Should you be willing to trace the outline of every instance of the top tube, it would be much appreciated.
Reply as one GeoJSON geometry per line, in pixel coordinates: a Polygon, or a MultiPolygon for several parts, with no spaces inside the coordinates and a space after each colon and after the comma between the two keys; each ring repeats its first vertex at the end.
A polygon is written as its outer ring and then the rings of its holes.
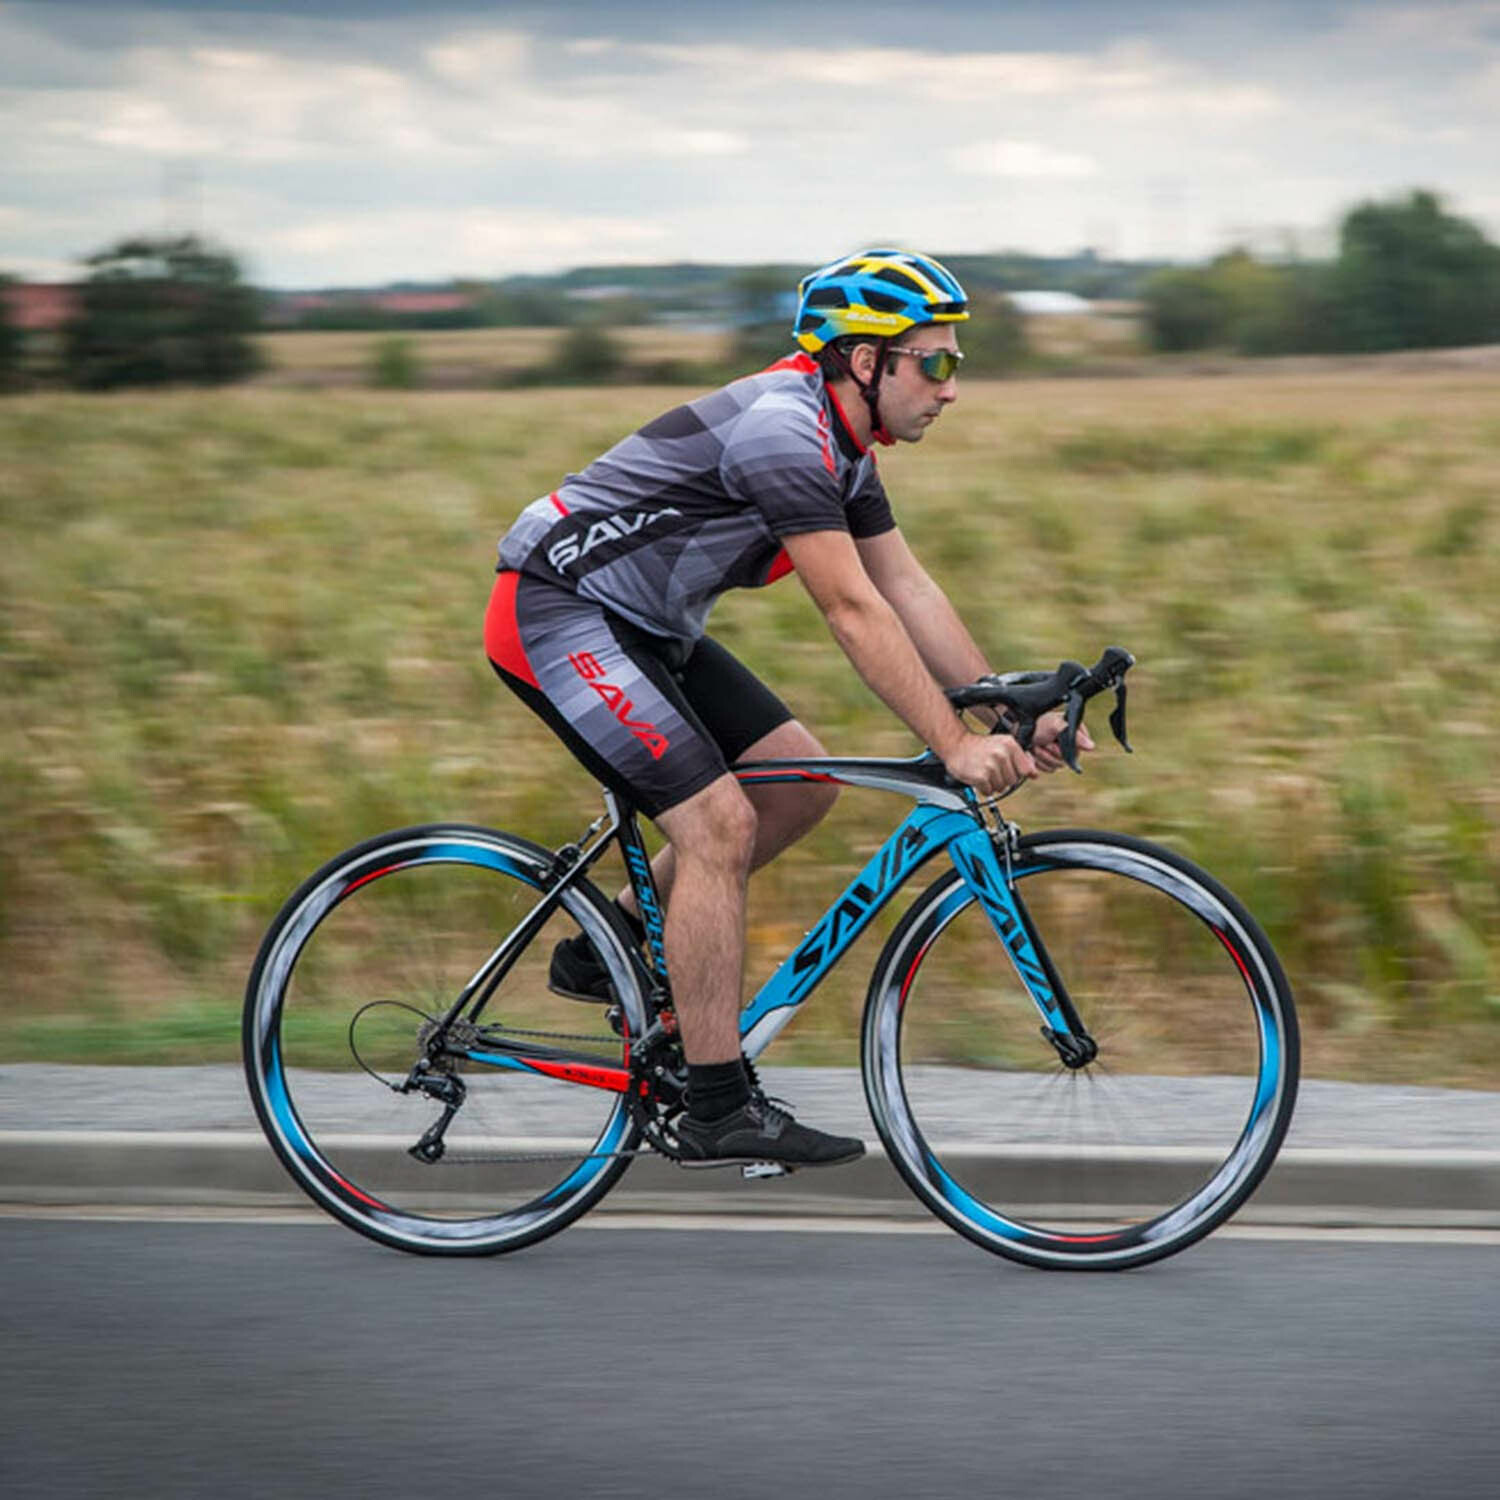
{"type": "Polygon", "coordinates": [[[955,810],[971,810],[978,804],[972,790],[953,780],[937,756],[930,751],[911,758],[819,757],[778,759],[746,762],[731,768],[732,774],[743,784],[804,781],[816,781],[870,788],[898,793],[923,804],[955,810]]]}

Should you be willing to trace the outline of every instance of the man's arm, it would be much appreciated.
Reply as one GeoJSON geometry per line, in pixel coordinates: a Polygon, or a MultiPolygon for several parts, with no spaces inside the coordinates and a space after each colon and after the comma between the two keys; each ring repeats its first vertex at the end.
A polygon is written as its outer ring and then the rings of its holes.
{"type": "Polygon", "coordinates": [[[1010,735],[982,736],[969,733],[955,714],[895,607],[885,598],[862,563],[853,539],[842,531],[821,531],[786,537],[785,547],[798,576],[823,614],[836,640],[870,688],[938,755],[954,776],[984,793],[998,792],[1037,771],[1032,759],[1010,735]]]}
{"type": "MultiPolygon", "coordinates": [[[[857,553],[872,582],[896,613],[929,671],[943,687],[959,686],[983,676],[992,669],[946,595],[914,555],[898,528],[856,542],[857,553]]],[[[1032,749],[1037,766],[1052,772],[1063,764],[1057,741],[1063,725],[1062,716],[1052,713],[1039,719],[1032,749]]],[[[1086,728],[1079,727],[1078,748],[1089,751],[1094,746],[1086,728]]],[[[995,714],[985,707],[969,710],[986,723],[994,723],[995,714]]]]}
{"type": "Polygon", "coordinates": [[[897,614],[928,669],[943,687],[954,687],[971,682],[992,670],[946,595],[917,560],[898,528],[855,543],[860,559],[871,581],[897,614]]]}

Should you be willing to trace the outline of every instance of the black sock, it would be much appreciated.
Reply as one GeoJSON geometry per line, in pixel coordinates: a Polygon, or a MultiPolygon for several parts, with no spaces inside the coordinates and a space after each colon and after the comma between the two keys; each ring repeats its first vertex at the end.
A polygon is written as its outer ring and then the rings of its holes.
{"type": "Polygon", "coordinates": [[[688,1065],[689,1080],[687,1094],[689,1116],[697,1121],[710,1122],[724,1118],[745,1104],[750,1096],[750,1087],[740,1058],[723,1063],[703,1065],[688,1065]]]}
{"type": "Polygon", "coordinates": [[[646,933],[644,925],[640,917],[626,909],[617,898],[615,902],[617,910],[635,939],[638,946],[643,946],[646,939],[646,933]]]}

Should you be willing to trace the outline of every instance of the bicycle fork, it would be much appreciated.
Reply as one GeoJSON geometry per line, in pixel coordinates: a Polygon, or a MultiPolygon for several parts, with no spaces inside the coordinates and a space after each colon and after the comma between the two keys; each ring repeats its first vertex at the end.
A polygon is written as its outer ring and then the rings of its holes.
{"type": "Polygon", "coordinates": [[[1086,1028],[1016,886],[1013,871],[1017,850],[1018,829],[1012,824],[999,819],[994,833],[981,829],[955,837],[949,844],[950,857],[989,919],[1016,972],[1042,1017],[1041,1034],[1056,1052],[1062,1065],[1077,1071],[1097,1058],[1099,1047],[1086,1028]]]}

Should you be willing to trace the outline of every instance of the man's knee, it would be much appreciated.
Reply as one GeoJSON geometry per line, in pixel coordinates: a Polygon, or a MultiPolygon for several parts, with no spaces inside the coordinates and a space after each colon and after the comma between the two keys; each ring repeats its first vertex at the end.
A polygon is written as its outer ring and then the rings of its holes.
{"type": "MultiPolygon", "coordinates": [[[[823,819],[836,802],[840,790],[836,782],[798,781],[782,783],[767,783],[753,788],[752,799],[762,814],[793,837],[799,837],[823,819]]],[[[792,720],[779,726],[748,749],[739,762],[776,759],[809,759],[826,757],[828,752],[817,739],[800,721],[792,720]]]]}
{"type": "Polygon", "coordinates": [[[724,776],[660,816],[657,821],[679,859],[722,865],[726,867],[748,867],[754,847],[758,823],[756,811],[733,776],[724,776]]]}

